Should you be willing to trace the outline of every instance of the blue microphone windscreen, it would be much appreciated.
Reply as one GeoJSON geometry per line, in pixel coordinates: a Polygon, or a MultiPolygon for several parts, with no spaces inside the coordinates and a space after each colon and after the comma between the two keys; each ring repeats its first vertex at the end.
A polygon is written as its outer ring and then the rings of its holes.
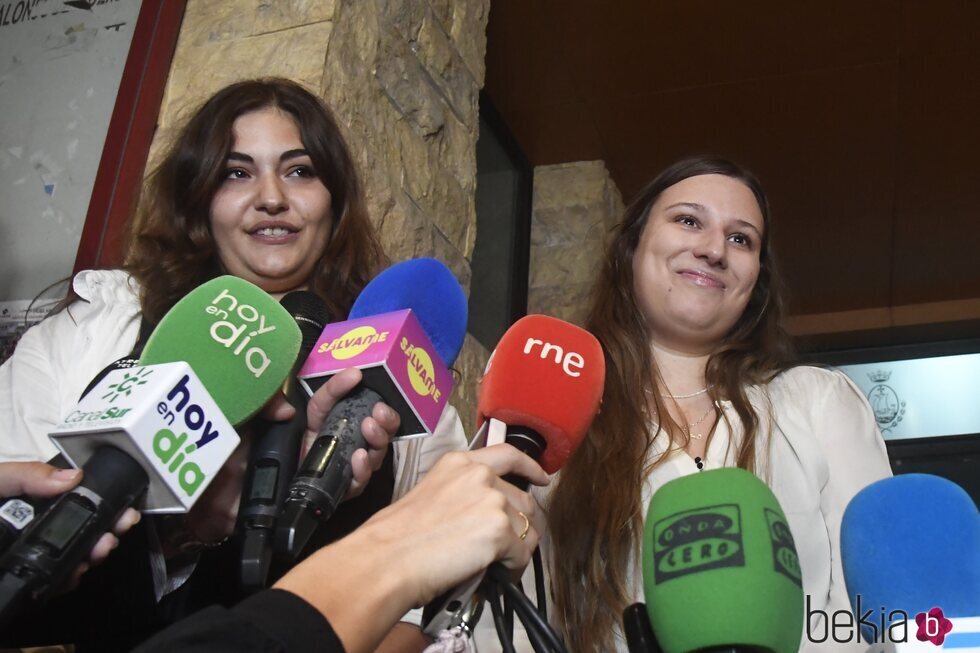
{"type": "Polygon", "coordinates": [[[385,270],[366,285],[354,303],[350,313],[349,320],[401,310],[411,309],[447,367],[453,364],[463,344],[467,322],[467,301],[464,291],[450,270],[440,261],[430,258],[417,258],[398,263],[385,270]]]}
{"type": "Polygon", "coordinates": [[[862,610],[904,610],[909,617],[939,606],[946,618],[980,616],[980,513],[970,496],[956,484],[940,477],[926,474],[905,474],[873,483],[855,495],[844,512],[841,529],[842,561],[846,586],[853,608],[857,611],[857,597],[860,596],[862,610]]]}

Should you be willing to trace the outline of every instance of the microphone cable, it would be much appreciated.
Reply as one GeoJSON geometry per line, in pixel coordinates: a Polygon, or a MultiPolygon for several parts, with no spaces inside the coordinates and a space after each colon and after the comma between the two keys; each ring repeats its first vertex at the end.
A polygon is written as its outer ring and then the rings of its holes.
{"type": "MultiPolygon", "coordinates": [[[[509,581],[509,571],[497,562],[488,568],[486,576],[482,584],[484,595],[490,604],[496,630],[505,653],[513,651],[512,630],[508,625],[505,613],[512,611],[522,623],[532,646],[537,653],[567,653],[565,646],[556,632],[547,621],[545,616],[541,611],[541,606],[535,606],[522,590],[509,581]],[[502,597],[504,605],[503,609],[499,602],[502,597]]],[[[543,590],[543,581],[535,584],[543,590]]],[[[539,595],[539,601],[544,597],[542,591],[539,595]]],[[[535,574],[539,573],[536,565],[535,574]]]]}

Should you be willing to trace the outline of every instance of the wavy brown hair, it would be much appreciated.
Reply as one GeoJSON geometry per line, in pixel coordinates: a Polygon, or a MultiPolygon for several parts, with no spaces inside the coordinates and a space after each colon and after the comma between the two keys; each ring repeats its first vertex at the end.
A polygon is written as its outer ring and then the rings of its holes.
{"type": "Polygon", "coordinates": [[[659,431],[683,433],[670,417],[665,402],[654,389],[663,383],[651,353],[649,330],[634,297],[633,257],[652,207],[663,191],[686,178],[716,173],[740,180],[753,192],[762,214],[764,227],[760,252],[760,273],[744,313],[709,358],[705,372],[712,400],[731,400],[746,433],[736,452],[737,466],[752,470],[759,441],[759,417],[750,404],[745,391],[747,385],[766,383],[789,365],[793,355],[789,337],[781,327],[782,305],[780,282],[772,252],[769,203],[758,180],[751,172],[727,160],[697,157],[675,163],[650,182],[626,210],[623,220],[614,228],[601,272],[594,288],[586,325],[603,345],[607,372],[601,410],[583,443],[567,463],[551,495],[548,523],[554,547],[553,589],[557,616],[571,651],[584,652],[613,650],[613,630],[631,599],[626,586],[630,560],[638,560],[644,516],[641,493],[643,478],[666,458],[666,453],[648,464],[652,444],[659,431]],[[662,416],[656,432],[650,427],[654,415],[662,416]],[[655,400],[652,410],[647,398],[655,400]]]}
{"type": "Polygon", "coordinates": [[[154,326],[178,300],[202,283],[223,273],[210,225],[210,208],[214,197],[225,176],[226,162],[234,143],[233,126],[238,116],[268,108],[278,109],[293,119],[318,177],[331,195],[332,231],[327,245],[314,268],[308,286],[325,301],[333,319],[343,319],[360,290],[386,261],[367,212],[364,196],[356,167],[334,117],[322,101],[297,83],[277,77],[238,82],[217,92],[191,116],[148,179],[136,218],[130,225],[125,268],[140,282],[143,319],[154,326]]]}

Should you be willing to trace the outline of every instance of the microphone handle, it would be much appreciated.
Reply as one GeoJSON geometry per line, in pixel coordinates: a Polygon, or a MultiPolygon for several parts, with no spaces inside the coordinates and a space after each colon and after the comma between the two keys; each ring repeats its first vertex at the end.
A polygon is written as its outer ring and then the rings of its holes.
{"type": "Polygon", "coordinates": [[[307,397],[293,376],[286,389],[287,398],[296,411],[293,417],[286,422],[262,423],[268,427],[252,446],[239,512],[239,525],[242,535],[242,550],[240,577],[242,588],[251,592],[267,587],[273,552],[273,537],[276,521],[299,465],[299,457],[307,422],[306,417],[307,397]]]}
{"type": "MultiPolygon", "coordinates": [[[[443,630],[465,623],[471,628],[476,625],[467,621],[475,614],[477,619],[482,611],[483,596],[477,591],[482,578],[482,574],[448,590],[428,603],[423,610],[422,624],[424,632],[434,638],[443,630]]],[[[538,460],[546,447],[547,441],[534,430],[526,426],[514,425],[506,425],[505,442],[513,446],[533,459],[538,460]]],[[[530,485],[529,481],[520,475],[508,474],[503,479],[526,492],[530,485]]]]}
{"type": "Polygon", "coordinates": [[[147,473],[135,459],[112,445],[103,445],[95,451],[83,467],[84,475],[82,483],[60,497],[41,515],[34,519],[8,551],[0,559],[0,630],[9,625],[11,619],[33,599],[43,601],[53,591],[61,587],[77,566],[87,558],[92,548],[104,532],[110,531],[125,509],[134,504],[149,484],[147,473]]]}
{"type": "MultiPolygon", "coordinates": [[[[506,430],[505,442],[509,444],[536,461],[539,460],[547,445],[546,440],[534,430],[526,426],[512,425],[507,425],[506,430]]],[[[503,476],[504,480],[526,492],[529,488],[530,484],[526,478],[513,474],[503,476]]]]}
{"type": "Polygon", "coordinates": [[[358,448],[367,448],[361,430],[361,422],[372,413],[374,405],[383,400],[378,393],[361,384],[333,407],[291,484],[276,530],[275,548],[277,552],[285,554],[294,559],[298,557],[320,524],[330,518],[348,491],[352,476],[351,457],[358,448]]]}
{"type": "Polygon", "coordinates": [[[644,603],[634,603],[623,610],[623,629],[629,653],[663,653],[657,641],[644,603]]]}

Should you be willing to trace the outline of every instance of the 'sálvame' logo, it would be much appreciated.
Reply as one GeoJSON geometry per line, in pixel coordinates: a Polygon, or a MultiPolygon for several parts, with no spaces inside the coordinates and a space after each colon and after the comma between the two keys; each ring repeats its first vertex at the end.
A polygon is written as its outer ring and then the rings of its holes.
{"type": "Polygon", "coordinates": [[[251,305],[241,303],[227,289],[223,289],[205,310],[209,314],[222,318],[212,324],[210,331],[211,338],[232,351],[235,356],[241,356],[248,370],[258,379],[272,362],[268,354],[256,341],[259,336],[275,331],[276,327],[272,325],[267,326],[265,316],[251,305]]]}
{"type": "Polygon", "coordinates": [[[435,370],[431,357],[422,347],[409,343],[408,339],[403,337],[400,342],[400,349],[408,356],[407,369],[410,383],[414,391],[422,396],[431,396],[434,402],[438,402],[441,396],[441,391],[436,387],[435,370]]]}
{"type": "Polygon", "coordinates": [[[364,352],[373,344],[386,341],[389,331],[377,332],[372,326],[366,325],[357,327],[334,339],[329,342],[321,344],[317,351],[322,354],[330,353],[334,359],[345,360],[352,358],[364,352]]]}
{"type": "Polygon", "coordinates": [[[166,465],[168,470],[176,476],[177,483],[189,497],[195,495],[207,476],[192,458],[193,453],[215,439],[220,435],[200,405],[191,402],[191,395],[188,386],[189,376],[185,374],[170,391],[166,396],[167,402],[161,401],[157,406],[157,411],[170,426],[174,426],[179,417],[183,423],[173,430],[165,428],[158,431],[154,436],[152,443],[153,453],[166,465]],[[189,437],[189,433],[199,432],[197,440],[184,446],[189,437]]]}

